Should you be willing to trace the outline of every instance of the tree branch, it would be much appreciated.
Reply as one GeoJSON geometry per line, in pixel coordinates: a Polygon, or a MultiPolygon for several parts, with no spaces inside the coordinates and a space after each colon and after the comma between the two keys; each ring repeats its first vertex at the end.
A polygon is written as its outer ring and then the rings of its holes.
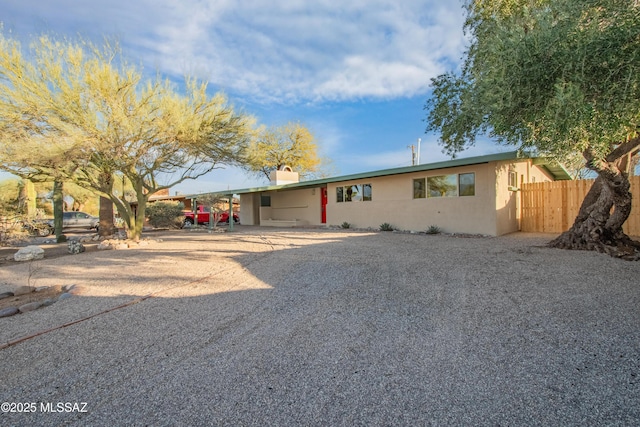
{"type": "Polygon", "coordinates": [[[613,162],[622,157],[626,155],[631,153],[640,146],[640,134],[636,134],[636,136],[621,144],[616,147],[610,154],[606,156],[605,160],[608,162],[613,162]]]}

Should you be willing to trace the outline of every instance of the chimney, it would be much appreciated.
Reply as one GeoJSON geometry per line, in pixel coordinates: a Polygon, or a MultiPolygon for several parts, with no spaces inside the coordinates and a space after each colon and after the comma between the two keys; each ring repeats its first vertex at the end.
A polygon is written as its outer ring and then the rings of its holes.
{"type": "Polygon", "coordinates": [[[299,174],[292,171],[291,167],[284,165],[277,170],[270,172],[270,185],[281,185],[295,183],[299,182],[299,174]]]}

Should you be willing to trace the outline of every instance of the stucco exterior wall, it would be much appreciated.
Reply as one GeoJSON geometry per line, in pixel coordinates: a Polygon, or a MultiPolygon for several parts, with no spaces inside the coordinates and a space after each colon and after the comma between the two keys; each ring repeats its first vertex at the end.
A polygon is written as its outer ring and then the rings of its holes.
{"type": "Polygon", "coordinates": [[[518,162],[508,161],[495,163],[495,177],[496,197],[495,201],[496,227],[496,235],[502,235],[520,230],[520,224],[521,214],[520,210],[521,204],[519,188],[525,183],[553,181],[552,177],[546,173],[543,169],[533,164],[532,160],[528,159],[527,160],[518,162]],[[515,173],[515,178],[518,184],[514,187],[509,185],[509,173],[515,173]]]}
{"type": "MultiPolygon", "coordinates": [[[[327,183],[327,225],[339,226],[348,221],[352,227],[378,229],[381,224],[388,223],[401,230],[424,231],[435,225],[444,232],[492,235],[500,235],[520,230],[520,195],[518,188],[524,183],[549,181],[554,179],[543,169],[528,159],[514,161],[499,161],[433,170],[327,183]],[[475,194],[466,196],[414,198],[414,179],[424,179],[428,187],[428,177],[473,173],[475,177],[475,194]],[[371,200],[337,202],[337,187],[371,184],[371,200]],[[510,187],[510,175],[512,181],[517,184],[510,187]]],[[[321,224],[321,187],[309,188],[263,192],[262,196],[270,196],[270,206],[261,206],[261,193],[241,194],[241,223],[249,225],[301,226],[306,225],[317,226],[321,224]]]]}
{"type": "Polygon", "coordinates": [[[267,192],[263,194],[271,197],[271,207],[261,207],[260,212],[260,219],[285,220],[296,220],[305,225],[319,225],[321,222],[321,197],[319,188],[308,188],[295,190],[267,192]]]}
{"type": "Polygon", "coordinates": [[[249,193],[245,194],[240,194],[240,204],[241,208],[239,213],[240,223],[246,225],[259,225],[260,196],[259,194],[253,193],[249,193]]]}
{"type": "Polygon", "coordinates": [[[424,231],[432,225],[436,226],[445,232],[451,232],[496,235],[495,216],[495,167],[488,164],[481,164],[430,171],[426,171],[328,184],[327,224],[340,225],[344,222],[350,223],[353,227],[362,228],[371,227],[376,229],[383,223],[388,223],[395,227],[403,230],[424,231]],[[475,173],[475,195],[471,196],[444,197],[413,199],[413,180],[434,176],[465,173],[475,173]],[[336,187],[358,184],[372,184],[372,201],[337,202],[336,187]]]}

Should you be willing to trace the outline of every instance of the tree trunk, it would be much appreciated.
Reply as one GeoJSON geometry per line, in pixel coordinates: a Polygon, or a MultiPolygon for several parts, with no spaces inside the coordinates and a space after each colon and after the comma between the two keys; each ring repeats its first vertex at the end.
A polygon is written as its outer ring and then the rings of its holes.
{"type": "Polygon", "coordinates": [[[604,167],[595,168],[599,175],[584,200],[574,223],[571,228],[549,243],[550,247],[581,250],[592,250],[605,253],[615,257],[630,260],[640,260],[640,243],[633,240],[623,232],[622,226],[629,216],[631,211],[632,196],[630,192],[630,185],[626,171],[627,163],[625,159],[618,159],[613,162],[606,163],[604,167]]]}
{"type": "Polygon", "coordinates": [[[114,234],[113,209],[113,202],[108,198],[100,195],[99,204],[99,228],[98,232],[100,236],[110,236],[114,234]]]}
{"type": "Polygon", "coordinates": [[[146,213],[146,203],[147,201],[145,197],[139,197],[137,207],[134,217],[130,219],[132,223],[127,232],[129,239],[135,241],[139,241],[141,237],[144,225],[146,213]]]}
{"type": "Polygon", "coordinates": [[[135,212],[130,212],[127,219],[128,230],[127,231],[127,237],[132,240],[139,241],[141,237],[146,217],[146,207],[148,200],[148,196],[142,184],[143,183],[134,183],[134,189],[136,193],[137,206],[136,207],[135,212]]]}
{"type": "Polygon", "coordinates": [[[53,187],[53,204],[54,222],[54,226],[56,238],[56,243],[66,242],[66,237],[63,233],[63,182],[55,179],[53,187]]]}

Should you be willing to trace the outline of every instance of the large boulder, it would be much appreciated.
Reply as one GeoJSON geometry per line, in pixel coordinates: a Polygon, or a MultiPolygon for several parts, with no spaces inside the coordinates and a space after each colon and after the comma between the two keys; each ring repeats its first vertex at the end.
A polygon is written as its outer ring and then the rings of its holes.
{"type": "Polygon", "coordinates": [[[44,258],[44,249],[38,246],[32,245],[21,248],[14,255],[14,261],[28,261],[42,259],[44,258]]]}

